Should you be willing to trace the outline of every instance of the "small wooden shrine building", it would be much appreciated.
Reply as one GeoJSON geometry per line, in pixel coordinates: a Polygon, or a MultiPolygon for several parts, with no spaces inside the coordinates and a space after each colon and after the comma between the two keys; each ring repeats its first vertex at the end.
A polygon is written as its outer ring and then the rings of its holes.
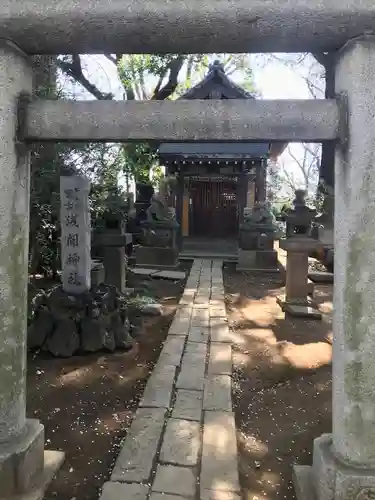
{"type": "MultiPolygon", "coordinates": [[[[285,144],[254,143],[220,143],[194,142],[192,143],[162,143],[159,147],[160,162],[165,166],[167,175],[176,175],[178,183],[175,205],[177,219],[181,227],[181,236],[185,238],[226,239],[236,239],[239,231],[239,224],[245,207],[252,207],[256,201],[263,201],[266,197],[266,165],[269,158],[278,156],[285,148],[285,144]]],[[[210,67],[207,76],[199,83],[183,95],[180,99],[254,99],[253,95],[237,85],[226,75],[223,65],[216,60],[210,67]]]]}

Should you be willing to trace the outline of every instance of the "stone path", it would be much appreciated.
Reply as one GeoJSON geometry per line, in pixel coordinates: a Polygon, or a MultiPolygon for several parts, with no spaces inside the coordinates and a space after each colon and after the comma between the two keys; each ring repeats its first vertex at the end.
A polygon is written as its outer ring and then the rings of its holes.
{"type": "Polygon", "coordinates": [[[116,462],[109,482],[105,483],[100,500],[240,500],[240,491],[237,461],[237,446],[231,392],[232,359],[231,340],[226,317],[222,271],[222,261],[194,260],[181,301],[158,361],[145,389],[141,402],[116,462]]]}

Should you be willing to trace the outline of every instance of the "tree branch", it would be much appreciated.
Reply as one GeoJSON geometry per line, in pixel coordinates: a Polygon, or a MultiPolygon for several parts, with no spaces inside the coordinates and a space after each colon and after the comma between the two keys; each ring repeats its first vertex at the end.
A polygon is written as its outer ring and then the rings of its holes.
{"type": "Polygon", "coordinates": [[[161,88],[157,89],[157,85],[154,91],[153,96],[150,98],[153,100],[164,100],[168,98],[176,89],[178,85],[178,76],[185,61],[185,56],[179,56],[171,61],[168,66],[169,74],[168,82],[161,88]]]}
{"type": "Polygon", "coordinates": [[[117,65],[118,62],[117,57],[112,55],[113,54],[107,54],[107,53],[103,55],[111,62],[116,65],[117,65]]]}
{"type": "Polygon", "coordinates": [[[81,59],[79,54],[74,54],[76,55],[72,55],[72,62],[70,63],[65,60],[61,59],[58,60],[58,65],[61,70],[70,77],[76,81],[92,95],[99,100],[110,100],[114,97],[112,93],[105,93],[101,91],[93,84],[87,79],[83,73],[81,59]]]}

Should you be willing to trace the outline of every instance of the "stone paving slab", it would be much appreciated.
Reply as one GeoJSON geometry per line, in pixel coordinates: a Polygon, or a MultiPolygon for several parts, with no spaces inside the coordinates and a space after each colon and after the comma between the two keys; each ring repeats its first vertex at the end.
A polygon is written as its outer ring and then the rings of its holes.
{"type": "Polygon", "coordinates": [[[191,326],[189,330],[188,337],[188,341],[191,342],[195,342],[207,344],[209,340],[209,333],[210,331],[208,327],[203,327],[191,326]]]}
{"type": "Polygon", "coordinates": [[[153,466],[154,460],[162,434],[165,420],[166,412],[165,408],[156,408],[152,409],[140,408],[137,411],[127,435],[122,445],[120,453],[116,461],[114,469],[111,476],[111,481],[120,481],[136,482],[147,481],[150,477],[153,466]]]}
{"type": "Polygon", "coordinates": [[[174,318],[173,319],[172,324],[170,328],[170,333],[172,330],[183,331],[187,332],[189,328],[191,321],[191,309],[189,308],[184,308],[177,311],[174,318]]]}
{"type": "Polygon", "coordinates": [[[283,307],[283,310],[293,316],[298,317],[314,319],[318,320],[322,318],[322,315],[319,310],[313,307],[285,303],[283,307]]]}
{"type": "Polygon", "coordinates": [[[165,366],[153,372],[147,383],[140,405],[142,407],[169,408],[171,400],[172,392],[175,378],[176,368],[175,366],[165,366]]]}
{"type": "Polygon", "coordinates": [[[183,305],[192,305],[194,300],[194,296],[188,296],[190,295],[185,296],[185,294],[181,299],[180,304],[183,305]]]}
{"type": "Polygon", "coordinates": [[[180,304],[176,312],[175,317],[184,318],[190,319],[192,313],[193,307],[193,305],[188,305],[180,304]]]}
{"type": "Polygon", "coordinates": [[[189,390],[179,389],[176,393],[176,398],[173,412],[172,413],[172,418],[175,418],[188,420],[201,421],[202,417],[203,401],[203,391],[193,391],[189,390]]]}
{"type": "Polygon", "coordinates": [[[165,270],[161,271],[158,271],[152,275],[153,278],[157,278],[175,280],[182,280],[186,278],[186,273],[181,271],[165,270]]]}
{"type": "Polygon", "coordinates": [[[115,482],[106,482],[103,487],[101,497],[100,495],[100,500],[146,500],[149,490],[149,486],[141,484],[130,484],[115,482]]]}
{"type": "Polygon", "coordinates": [[[208,327],[209,325],[210,318],[209,317],[209,313],[208,309],[202,309],[198,308],[200,309],[193,309],[193,311],[191,317],[191,326],[201,326],[208,327]]]}
{"type": "Polygon", "coordinates": [[[232,390],[231,377],[227,375],[212,375],[208,374],[208,377],[205,381],[203,404],[203,410],[228,411],[232,411],[232,390]]]}
{"type": "Polygon", "coordinates": [[[222,307],[218,306],[213,307],[212,305],[209,310],[210,314],[210,318],[227,318],[226,310],[224,304],[222,307]]]}
{"type": "Polygon", "coordinates": [[[232,375],[232,349],[230,345],[226,343],[212,343],[210,347],[209,361],[208,368],[208,374],[228,375],[232,375]]]}
{"type": "Polygon", "coordinates": [[[227,343],[230,344],[232,343],[232,337],[227,323],[223,321],[220,322],[212,323],[210,325],[210,330],[211,342],[227,343]]]}
{"type": "Polygon", "coordinates": [[[235,418],[233,412],[224,412],[206,411],[204,419],[202,460],[202,465],[200,479],[200,485],[201,491],[207,490],[220,491],[229,491],[235,493],[240,493],[237,459],[237,446],[235,424],[235,418]]]}
{"type": "Polygon", "coordinates": [[[200,452],[201,446],[200,423],[195,421],[178,419],[169,419],[165,431],[159,459],[161,463],[166,463],[178,465],[196,466],[198,461],[198,456],[200,452]]]}
{"type": "Polygon", "coordinates": [[[157,271],[159,270],[150,268],[150,269],[138,267],[134,267],[136,268],[130,268],[130,271],[137,275],[142,276],[151,276],[156,273],[159,272],[157,271]]]}
{"type": "Polygon", "coordinates": [[[205,369],[205,363],[201,365],[195,365],[187,364],[182,368],[177,380],[176,385],[176,389],[182,389],[200,391],[204,390],[205,379],[204,381],[205,369]]]}
{"type": "Polygon", "coordinates": [[[191,497],[195,496],[196,492],[196,479],[193,468],[180,467],[169,465],[159,465],[157,469],[155,479],[152,488],[152,492],[159,492],[191,497]]]}
{"type": "Polygon", "coordinates": [[[176,330],[172,330],[167,336],[167,339],[169,339],[173,338],[178,337],[186,341],[186,340],[188,336],[188,331],[184,332],[176,330]]]}
{"type": "Polygon", "coordinates": [[[211,295],[210,304],[210,306],[217,307],[221,307],[224,302],[224,298],[219,298],[216,296],[211,295]]]}
{"type": "Polygon", "coordinates": [[[185,338],[177,336],[168,336],[165,342],[162,350],[159,357],[158,365],[170,365],[179,366],[181,362],[182,355],[184,350],[185,342],[185,338]]]}
{"type": "Polygon", "coordinates": [[[169,330],[169,334],[167,335],[172,335],[177,336],[175,335],[181,336],[185,336],[185,338],[188,334],[189,328],[189,324],[187,321],[186,323],[178,321],[179,320],[174,320],[169,330]]]}
{"type": "Polygon", "coordinates": [[[177,325],[181,328],[182,327],[188,329],[190,325],[191,321],[191,312],[180,310],[182,311],[178,311],[173,319],[172,325],[177,325]]]}
{"type": "Polygon", "coordinates": [[[203,343],[191,342],[187,341],[186,345],[182,360],[182,364],[181,366],[183,370],[185,364],[194,365],[198,365],[205,364],[207,355],[207,344],[203,343]]]}

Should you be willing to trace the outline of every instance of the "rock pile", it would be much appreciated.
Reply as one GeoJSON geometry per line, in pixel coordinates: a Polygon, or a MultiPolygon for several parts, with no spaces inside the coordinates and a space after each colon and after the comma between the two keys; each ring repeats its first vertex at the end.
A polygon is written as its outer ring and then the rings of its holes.
{"type": "Polygon", "coordinates": [[[133,347],[134,341],[132,337],[127,305],[127,298],[123,295],[113,286],[103,284],[93,287],[89,292],[78,295],[72,295],[65,292],[60,284],[47,292],[41,292],[34,298],[31,319],[28,329],[28,348],[34,350],[40,349],[59,357],[69,357],[78,352],[92,353],[101,350],[113,351],[117,349],[129,350],[133,347]]]}

